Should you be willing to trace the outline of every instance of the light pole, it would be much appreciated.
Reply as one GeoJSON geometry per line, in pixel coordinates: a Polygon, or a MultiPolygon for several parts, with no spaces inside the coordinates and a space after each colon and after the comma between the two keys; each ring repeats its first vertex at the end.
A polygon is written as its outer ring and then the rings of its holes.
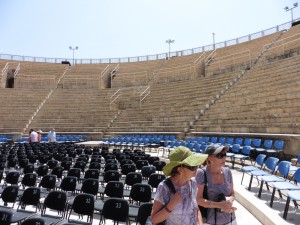
{"type": "Polygon", "coordinates": [[[74,54],[75,50],[78,50],[78,46],[77,46],[74,48],[70,46],[69,45],[69,49],[73,51],[73,65],[75,65],[74,61],[75,63],[74,58],[74,54]]]}
{"type": "Polygon", "coordinates": [[[293,17],[293,9],[297,7],[298,7],[298,3],[294,3],[292,8],[289,8],[287,5],[284,9],[287,11],[285,12],[290,11],[291,11],[291,18],[292,24],[294,20],[293,17]]]}
{"type": "Polygon", "coordinates": [[[170,45],[175,42],[175,40],[169,39],[165,41],[167,42],[165,43],[169,44],[169,58],[170,60],[170,56],[171,46],[170,45]]]}

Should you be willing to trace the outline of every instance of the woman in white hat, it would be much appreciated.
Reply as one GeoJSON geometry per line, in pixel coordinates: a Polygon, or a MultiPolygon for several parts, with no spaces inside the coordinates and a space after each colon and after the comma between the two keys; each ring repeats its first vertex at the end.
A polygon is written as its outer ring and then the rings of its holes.
{"type": "Polygon", "coordinates": [[[234,197],[234,193],[233,180],[231,170],[227,167],[225,167],[226,155],[228,148],[227,146],[217,145],[208,146],[205,153],[208,154],[207,162],[207,166],[203,168],[199,168],[196,175],[195,179],[198,184],[198,191],[197,200],[199,205],[203,207],[207,208],[207,216],[205,225],[207,224],[228,225],[226,224],[235,225],[236,223],[235,213],[236,208],[233,207],[234,197]],[[207,195],[204,199],[204,189],[205,183],[207,186],[207,195]]]}

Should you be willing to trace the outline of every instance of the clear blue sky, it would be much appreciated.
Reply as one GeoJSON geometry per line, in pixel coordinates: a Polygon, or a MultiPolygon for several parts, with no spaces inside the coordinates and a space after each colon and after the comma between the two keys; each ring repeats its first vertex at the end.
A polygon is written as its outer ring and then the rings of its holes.
{"type": "MultiPolygon", "coordinates": [[[[170,38],[176,40],[171,46],[171,51],[183,50],[212,44],[212,33],[215,33],[216,42],[228,40],[282,24],[291,20],[291,13],[284,10],[285,6],[292,7],[297,0],[0,0],[0,54],[6,54],[61,58],[72,58],[72,52],[68,46],[79,47],[75,54],[75,58],[92,59],[122,57],[130,57],[163,53],[168,52],[168,45],[164,42],[170,38]]],[[[295,19],[300,17],[300,6],[293,10],[295,19]]]]}

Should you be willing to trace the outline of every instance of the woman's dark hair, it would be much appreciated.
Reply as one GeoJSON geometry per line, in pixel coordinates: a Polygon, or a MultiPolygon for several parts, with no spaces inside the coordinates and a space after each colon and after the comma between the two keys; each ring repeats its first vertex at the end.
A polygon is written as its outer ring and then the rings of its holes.
{"type": "Polygon", "coordinates": [[[175,167],[174,167],[171,172],[170,175],[170,176],[174,176],[178,174],[179,174],[178,169],[179,166],[182,166],[180,165],[175,167]]]}

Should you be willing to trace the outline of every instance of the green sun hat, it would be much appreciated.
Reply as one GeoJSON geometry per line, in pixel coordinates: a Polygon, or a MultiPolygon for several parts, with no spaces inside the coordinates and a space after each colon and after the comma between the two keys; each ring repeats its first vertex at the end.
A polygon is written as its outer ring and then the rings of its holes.
{"type": "Polygon", "coordinates": [[[208,155],[206,154],[194,154],[189,148],[182,146],[178,146],[170,153],[168,159],[169,157],[170,162],[163,167],[163,171],[166,176],[170,176],[173,169],[175,167],[179,165],[194,166],[198,166],[204,163],[207,158],[208,155]]]}

